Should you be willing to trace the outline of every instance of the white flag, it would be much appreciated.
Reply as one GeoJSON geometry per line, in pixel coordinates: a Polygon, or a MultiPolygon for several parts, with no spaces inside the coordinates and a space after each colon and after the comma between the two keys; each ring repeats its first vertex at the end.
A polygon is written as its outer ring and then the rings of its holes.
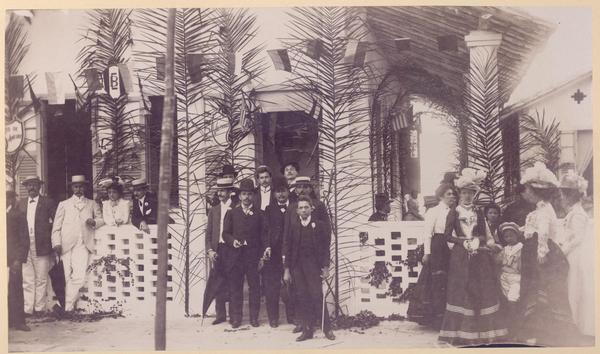
{"type": "Polygon", "coordinates": [[[53,105],[61,105],[65,103],[65,92],[62,80],[62,72],[45,72],[47,88],[48,98],[48,104],[53,105]]]}

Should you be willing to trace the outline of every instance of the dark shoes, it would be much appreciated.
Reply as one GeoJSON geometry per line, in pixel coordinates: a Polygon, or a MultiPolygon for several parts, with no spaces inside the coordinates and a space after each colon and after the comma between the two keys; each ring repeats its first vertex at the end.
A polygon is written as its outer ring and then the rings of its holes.
{"type": "Polygon", "coordinates": [[[300,325],[296,325],[294,329],[293,328],[293,333],[299,333],[303,331],[303,327],[300,325]]]}
{"type": "Polygon", "coordinates": [[[224,318],[219,318],[215,319],[212,323],[212,325],[218,325],[218,324],[226,322],[226,319],[224,318]]]}
{"type": "Polygon", "coordinates": [[[236,329],[240,327],[241,326],[241,322],[237,321],[233,321],[231,325],[232,329],[236,329]]]}
{"type": "Polygon", "coordinates": [[[269,320],[270,327],[275,328],[279,327],[278,326],[278,321],[276,320],[271,320],[270,322],[269,320]]]}
{"type": "Polygon", "coordinates": [[[299,342],[314,338],[313,337],[313,333],[311,332],[305,331],[295,340],[299,342]]]}
{"type": "Polygon", "coordinates": [[[251,319],[250,322],[251,326],[254,327],[259,327],[259,323],[257,319],[251,319]]]}
{"type": "Polygon", "coordinates": [[[331,330],[327,330],[326,332],[325,330],[325,337],[329,340],[335,340],[336,337],[335,336],[331,330]]]}
{"type": "Polygon", "coordinates": [[[25,324],[19,324],[11,327],[15,329],[16,330],[28,332],[31,331],[31,328],[25,324]]]}

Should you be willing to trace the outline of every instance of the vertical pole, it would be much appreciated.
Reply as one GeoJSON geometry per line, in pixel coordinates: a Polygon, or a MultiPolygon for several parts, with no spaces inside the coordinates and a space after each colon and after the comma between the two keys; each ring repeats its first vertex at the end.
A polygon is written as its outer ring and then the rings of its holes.
{"type": "Polygon", "coordinates": [[[155,350],[166,350],[166,302],[168,255],[168,211],[170,198],[172,162],[173,133],[174,101],[174,42],[176,9],[171,8],[168,13],[165,70],[165,91],[162,125],[160,157],[159,182],[157,233],[158,262],[157,279],[155,329],[155,350]]]}

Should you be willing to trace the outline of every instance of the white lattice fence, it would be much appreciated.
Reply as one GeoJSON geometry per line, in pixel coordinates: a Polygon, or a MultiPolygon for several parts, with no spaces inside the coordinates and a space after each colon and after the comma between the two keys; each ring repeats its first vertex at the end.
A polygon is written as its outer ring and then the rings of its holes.
{"type": "Polygon", "coordinates": [[[407,304],[394,301],[389,289],[391,281],[397,283],[401,292],[405,291],[411,283],[416,283],[421,266],[409,267],[403,263],[416,249],[422,242],[423,222],[414,222],[374,222],[363,228],[360,238],[369,237],[360,246],[361,260],[356,268],[361,276],[354,298],[353,312],[356,313],[362,310],[369,310],[380,316],[386,316],[394,313],[405,315],[407,304]],[[367,276],[377,263],[387,267],[391,274],[390,280],[382,282],[377,288],[371,285],[367,276]]]}

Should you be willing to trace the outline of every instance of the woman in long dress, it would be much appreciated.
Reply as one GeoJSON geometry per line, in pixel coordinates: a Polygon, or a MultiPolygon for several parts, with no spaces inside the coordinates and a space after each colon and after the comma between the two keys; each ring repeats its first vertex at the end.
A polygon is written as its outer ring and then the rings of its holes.
{"type": "Polygon", "coordinates": [[[594,265],[594,255],[593,234],[587,213],[583,209],[581,201],[587,188],[587,181],[571,170],[561,179],[560,186],[563,207],[567,212],[564,222],[564,242],[561,248],[566,256],[569,263],[568,284],[569,302],[574,321],[581,333],[590,336],[594,336],[594,279],[593,275],[594,265]]]}
{"type": "Polygon", "coordinates": [[[409,320],[438,329],[440,328],[446,302],[446,288],[449,257],[450,251],[444,235],[448,212],[454,207],[456,200],[456,194],[454,188],[451,184],[443,183],[436,189],[436,196],[439,200],[438,205],[429,209],[425,214],[423,267],[418,279],[414,294],[410,300],[407,315],[409,320]]]}
{"type": "Polygon", "coordinates": [[[131,207],[129,201],[123,198],[122,199],[124,182],[118,177],[116,177],[103,182],[108,195],[108,199],[102,202],[103,219],[104,219],[106,225],[113,226],[119,226],[125,224],[130,223],[130,211],[131,207]]]}
{"type": "Polygon", "coordinates": [[[447,293],[447,304],[440,333],[439,340],[455,345],[473,345],[500,342],[507,334],[507,330],[503,323],[500,313],[498,286],[498,280],[496,276],[494,259],[490,249],[486,245],[486,235],[477,235],[473,233],[476,223],[483,225],[485,221],[483,216],[473,204],[474,198],[485,175],[472,169],[464,169],[456,182],[456,186],[459,190],[459,205],[449,212],[445,234],[448,241],[454,243],[451,253],[448,276],[447,293]]]}
{"type": "Polygon", "coordinates": [[[551,346],[569,345],[577,343],[578,333],[572,318],[568,297],[567,281],[569,269],[569,265],[567,259],[557,244],[559,224],[556,214],[550,202],[557,192],[558,181],[555,175],[542,163],[538,162],[532,167],[527,169],[522,177],[521,183],[525,185],[525,191],[522,196],[529,202],[536,205],[536,209],[528,214],[524,228],[524,238],[521,256],[522,262],[521,292],[523,317],[520,327],[516,332],[520,340],[528,344],[535,344],[551,346]]]}

